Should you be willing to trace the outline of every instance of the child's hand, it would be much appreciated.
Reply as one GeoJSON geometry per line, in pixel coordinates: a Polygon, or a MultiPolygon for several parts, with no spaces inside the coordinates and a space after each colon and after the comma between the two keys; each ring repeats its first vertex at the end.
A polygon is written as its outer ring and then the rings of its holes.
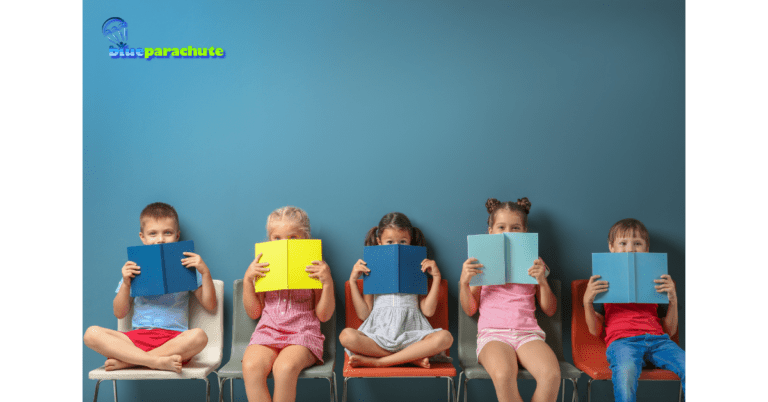
{"type": "Polygon", "coordinates": [[[320,280],[321,284],[324,286],[332,284],[332,278],[330,273],[330,269],[326,262],[322,261],[312,261],[312,265],[306,267],[305,271],[309,273],[309,277],[320,280]]]}
{"type": "Polygon", "coordinates": [[[197,254],[190,252],[183,252],[183,256],[184,255],[188,257],[181,260],[182,265],[188,268],[192,267],[196,268],[198,272],[202,275],[210,272],[206,264],[201,257],[197,254]]]}
{"type": "Polygon", "coordinates": [[[434,278],[440,278],[441,276],[439,269],[434,260],[424,259],[421,263],[422,268],[421,269],[422,272],[426,272],[434,278]]]}
{"type": "Polygon", "coordinates": [[[529,268],[528,273],[531,276],[536,279],[539,284],[546,281],[546,275],[547,267],[543,260],[539,256],[539,258],[535,260],[533,266],[529,268]]]}
{"type": "Polygon", "coordinates": [[[136,265],[136,263],[131,261],[127,261],[124,265],[121,270],[124,283],[130,283],[130,280],[140,273],[140,267],[136,265]]]}
{"type": "Polygon", "coordinates": [[[483,272],[481,269],[483,265],[478,263],[476,258],[472,257],[467,259],[463,264],[462,268],[462,272],[460,278],[460,285],[468,285],[472,277],[483,272]]]}
{"type": "Polygon", "coordinates": [[[654,280],[655,283],[659,283],[660,284],[655,286],[658,293],[666,292],[670,303],[676,303],[676,290],[674,282],[669,274],[661,275],[661,279],[654,280]]]}
{"type": "Polygon", "coordinates": [[[252,262],[247,269],[244,278],[244,282],[249,283],[254,283],[255,280],[259,278],[264,277],[269,270],[269,268],[265,268],[270,264],[266,262],[259,262],[262,256],[261,252],[252,262]]]}
{"type": "Polygon", "coordinates": [[[608,291],[608,281],[598,281],[597,279],[601,277],[600,275],[594,275],[590,277],[588,285],[584,295],[583,302],[585,304],[589,304],[593,303],[596,295],[600,293],[608,291]]]}
{"type": "Polygon", "coordinates": [[[354,282],[363,274],[367,275],[371,272],[369,268],[367,268],[366,262],[361,259],[359,259],[353,267],[350,277],[350,281],[354,282]]]}

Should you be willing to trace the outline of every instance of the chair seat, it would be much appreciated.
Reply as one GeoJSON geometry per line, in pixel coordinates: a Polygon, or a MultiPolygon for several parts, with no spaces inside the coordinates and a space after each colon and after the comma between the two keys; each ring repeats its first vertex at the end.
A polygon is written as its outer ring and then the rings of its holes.
{"type": "Polygon", "coordinates": [[[106,371],[103,366],[89,372],[88,379],[103,380],[137,380],[141,379],[152,380],[181,379],[205,379],[210,373],[214,371],[217,362],[206,362],[200,359],[195,359],[182,367],[182,371],[180,374],[175,372],[142,368],[133,368],[110,371],[106,371]]]}
{"type": "MultiPolygon", "coordinates": [[[[328,378],[332,376],[334,363],[333,361],[326,361],[321,365],[316,365],[305,369],[300,372],[298,378],[328,378]]],[[[238,360],[231,359],[228,363],[222,367],[217,372],[219,378],[236,379],[243,379],[242,362],[238,360]]],[[[267,378],[273,378],[271,372],[267,378]]]]}
{"type": "Polygon", "coordinates": [[[381,368],[354,368],[349,365],[349,356],[344,352],[345,358],[343,372],[343,377],[456,377],[456,368],[449,362],[431,363],[431,368],[427,369],[413,366],[397,366],[381,368]]]}
{"type": "MultiPolygon", "coordinates": [[[[491,378],[487,371],[479,364],[471,365],[464,367],[464,373],[467,379],[491,379],[491,378]]],[[[564,379],[573,379],[577,380],[581,375],[581,371],[571,364],[566,362],[560,361],[559,364],[561,372],[561,377],[564,379]]],[[[524,368],[520,368],[518,372],[518,379],[522,379],[533,380],[534,378],[530,372],[524,368]]]]}
{"type": "MultiPolygon", "coordinates": [[[[612,372],[607,364],[592,363],[594,364],[587,364],[581,363],[577,364],[578,368],[594,380],[611,380],[612,376],[612,372]]],[[[679,380],[679,377],[673,372],[668,370],[656,368],[644,368],[641,372],[639,379],[642,380],[679,380]]]]}

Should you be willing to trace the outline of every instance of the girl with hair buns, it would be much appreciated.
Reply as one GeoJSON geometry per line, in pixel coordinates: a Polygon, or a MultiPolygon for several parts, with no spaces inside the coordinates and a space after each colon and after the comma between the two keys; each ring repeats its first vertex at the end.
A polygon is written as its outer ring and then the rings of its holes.
{"type": "MultiPolygon", "coordinates": [[[[556,400],[560,383],[560,371],[557,359],[550,347],[544,342],[545,334],[538,325],[535,318],[536,300],[545,314],[552,317],[557,307],[556,299],[547,282],[548,269],[541,257],[533,261],[527,273],[538,281],[536,285],[511,283],[503,285],[470,286],[471,278],[481,272],[483,265],[478,263],[476,258],[468,258],[463,264],[459,286],[461,307],[468,316],[472,316],[479,310],[477,345],[478,360],[488,372],[493,382],[498,400],[504,402],[510,401],[523,402],[517,387],[518,362],[530,372],[538,382],[531,402],[552,402],[556,400]]],[[[527,197],[514,202],[500,202],[494,198],[489,198],[486,203],[488,214],[488,234],[495,234],[509,232],[528,232],[527,218],[531,204],[527,197]]]]}
{"type": "MultiPolygon", "coordinates": [[[[306,269],[310,277],[318,279],[322,285],[322,289],[291,289],[255,293],[254,283],[269,272],[269,262],[261,260],[260,253],[248,267],[244,275],[243,300],[244,308],[250,318],[259,320],[243,358],[243,375],[248,401],[295,401],[298,376],[301,370],[322,361],[324,337],[321,332],[320,322],[325,322],[332,317],[335,307],[334,286],[329,267],[324,261],[313,261],[306,269]],[[271,371],[274,377],[274,399],[270,398],[266,380],[271,371]]],[[[268,216],[266,228],[269,241],[310,238],[310,225],[306,211],[292,206],[287,206],[274,211],[268,216]]]]}
{"type": "MultiPolygon", "coordinates": [[[[431,288],[426,296],[411,294],[391,294],[361,295],[356,282],[362,274],[368,275],[371,271],[363,260],[358,260],[352,270],[349,281],[352,299],[357,316],[364,321],[358,329],[346,328],[340,333],[340,341],[350,356],[349,362],[352,367],[385,367],[409,363],[426,368],[430,367],[430,357],[436,356],[450,347],[453,341],[451,334],[445,329],[433,329],[426,318],[433,315],[436,309],[440,288],[441,274],[434,260],[425,259],[421,262],[422,270],[432,276],[433,280],[431,288]]],[[[384,216],[378,225],[369,230],[365,239],[365,246],[396,244],[426,246],[423,234],[418,228],[412,226],[408,218],[403,213],[393,212],[384,216]]]]}

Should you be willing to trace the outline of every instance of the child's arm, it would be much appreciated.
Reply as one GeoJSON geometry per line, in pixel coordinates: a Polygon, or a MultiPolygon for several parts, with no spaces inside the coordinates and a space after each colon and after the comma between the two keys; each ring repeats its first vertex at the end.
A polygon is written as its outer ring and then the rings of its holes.
{"type": "Polygon", "coordinates": [[[661,278],[653,281],[660,284],[655,286],[655,287],[659,293],[666,292],[669,300],[669,304],[667,308],[667,313],[662,322],[662,326],[665,332],[671,336],[677,333],[678,327],[678,308],[677,303],[676,290],[674,282],[670,276],[666,274],[661,276],[661,278]]]}
{"type": "Polygon", "coordinates": [[[483,265],[478,263],[476,258],[469,258],[463,263],[462,272],[459,283],[460,298],[460,302],[463,310],[467,315],[471,317],[477,312],[479,304],[481,286],[469,286],[472,277],[480,273],[483,265]]]}
{"type": "Polygon", "coordinates": [[[121,273],[122,271],[123,282],[118,292],[113,301],[113,312],[117,319],[121,319],[125,317],[130,309],[133,300],[130,294],[131,279],[140,273],[140,268],[133,261],[127,261],[122,268],[121,273]]]}
{"type": "Polygon", "coordinates": [[[307,266],[306,271],[309,272],[309,277],[320,280],[323,289],[315,289],[315,311],[316,315],[321,322],[325,322],[331,318],[335,309],[334,285],[330,271],[330,269],[325,261],[313,261],[311,266],[307,266]]]}
{"type": "Polygon", "coordinates": [[[536,297],[543,312],[550,317],[555,314],[557,307],[557,300],[550,287],[546,277],[547,266],[541,258],[534,261],[534,265],[528,270],[528,274],[536,279],[538,284],[536,292],[536,297]]]}
{"type": "Polygon", "coordinates": [[[608,290],[608,281],[598,281],[599,275],[593,275],[589,280],[584,296],[583,301],[585,312],[585,319],[590,333],[595,336],[599,336],[602,334],[604,325],[604,316],[595,311],[593,303],[596,295],[608,290]]]}
{"type": "Polygon", "coordinates": [[[207,265],[199,255],[191,252],[184,252],[183,254],[187,257],[181,260],[183,266],[196,268],[201,275],[202,279],[202,285],[192,292],[204,308],[209,311],[215,310],[217,306],[217,301],[210,271],[207,265]]]}
{"type": "Polygon", "coordinates": [[[264,304],[264,294],[262,291],[257,295],[255,291],[254,283],[259,278],[264,277],[269,270],[267,267],[270,263],[260,263],[259,261],[262,255],[261,252],[252,262],[247,269],[243,279],[243,300],[244,308],[250,318],[254,320],[260,318],[264,304]]]}
{"type": "Polygon", "coordinates": [[[426,317],[430,317],[434,315],[436,309],[439,296],[441,278],[441,274],[434,260],[425,259],[421,262],[422,268],[421,267],[422,272],[426,272],[432,276],[433,280],[431,288],[426,296],[421,298],[420,303],[420,308],[422,312],[426,317]]]}
{"type": "Polygon", "coordinates": [[[354,266],[349,279],[351,295],[355,311],[359,319],[364,321],[367,318],[371,311],[373,306],[373,295],[361,295],[357,285],[357,279],[363,274],[369,275],[370,271],[363,260],[359,259],[354,266]]]}

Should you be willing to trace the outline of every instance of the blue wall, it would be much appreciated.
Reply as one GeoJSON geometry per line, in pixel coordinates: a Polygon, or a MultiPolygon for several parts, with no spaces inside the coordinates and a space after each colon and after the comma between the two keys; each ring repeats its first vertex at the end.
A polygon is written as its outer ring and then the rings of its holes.
{"type": "MultiPolygon", "coordinates": [[[[335,279],[339,321],[343,327],[343,284],[362,251],[364,233],[389,211],[404,211],[425,233],[431,252],[449,283],[450,315],[456,318],[459,274],[466,252],[466,235],[486,231],[484,202],[489,196],[503,200],[531,198],[530,230],[540,234],[541,254],[568,290],[570,281],[589,277],[592,252],[607,252],[606,233],[614,221],[631,216],[642,220],[651,231],[651,251],[669,253],[670,273],[677,282],[680,301],[685,300],[684,57],[684,1],[574,1],[268,2],[243,1],[91,2],[84,3],[83,330],[91,325],[116,327],[111,305],[127,246],[139,244],[139,213],[146,204],[160,200],[174,205],[180,214],[183,239],[192,239],[216,278],[226,282],[224,363],[229,360],[233,281],[241,277],[253,257],[252,244],[265,239],[265,218],[272,209],[289,204],[305,208],[311,219],[313,236],[324,240],[324,254],[335,279]],[[129,23],[129,47],[222,47],[227,53],[224,59],[111,59],[99,28],[106,19],[117,15],[129,23]]],[[[372,380],[351,383],[350,400],[416,400],[445,395],[445,384],[437,380],[372,380]]],[[[119,385],[121,399],[151,401],[198,398],[205,387],[200,383],[125,382],[119,385]]],[[[677,384],[643,383],[639,390],[640,401],[676,400],[677,384]]],[[[83,400],[90,400],[95,382],[87,379],[87,372],[103,363],[104,358],[83,347],[83,400]]],[[[298,390],[298,401],[316,400],[316,393],[327,392],[327,383],[312,379],[298,390]]],[[[469,396],[475,400],[494,400],[491,381],[474,383],[469,396]]],[[[566,359],[570,359],[570,295],[563,296],[566,359]]],[[[593,401],[612,400],[610,382],[593,386],[593,401]]],[[[681,303],[681,345],[685,347],[685,303],[681,303]]],[[[533,393],[532,381],[520,383],[525,400],[533,393]]],[[[236,382],[236,393],[244,400],[243,382],[236,382]]],[[[111,398],[108,385],[100,397],[111,398]]]]}

